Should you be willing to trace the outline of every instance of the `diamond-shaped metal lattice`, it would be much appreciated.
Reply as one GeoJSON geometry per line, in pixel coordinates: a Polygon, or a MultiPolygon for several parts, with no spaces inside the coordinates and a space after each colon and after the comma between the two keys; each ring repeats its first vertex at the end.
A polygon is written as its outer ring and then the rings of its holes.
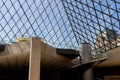
{"type": "Polygon", "coordinates": [[[63,4],[68,17],[70,23],[74,33],[76,37],[77,42],[82,42],[82,43],[86,42],[91,44],[92,48],[93,51],[102,52],[106,52],[104,51],[109,50],[116,47],[120,46],[120,40],[119,36],[120,32],[120,1],[118,0],[63,0],[63,4]]]}
{"type": "Polygon", "coordinates": [[[39,37],[45,42],[58,48],[69,48],[78,49],[80,45],[80,43],[82,43],[86,42],[91,44],[91,47],[93,51],[103,52],[119,46],[120,44],[119,33],[120,35],[120,1],[118,0],[0,0],[0,42],[1,44],[15,42],[18,37],[27,37],[25,38],[32,37],[39,37]]]}
{"type": "Polygon", "coordinates": [[[0,3],[0,43],[8,43],[15,42],[18,37],[39,37],[45,42],[54,46],[54,47],[65,48],[76,48],[78,45],[74,36],[71,28],[62,3],[61,0],[1,0],[0,3]]]}

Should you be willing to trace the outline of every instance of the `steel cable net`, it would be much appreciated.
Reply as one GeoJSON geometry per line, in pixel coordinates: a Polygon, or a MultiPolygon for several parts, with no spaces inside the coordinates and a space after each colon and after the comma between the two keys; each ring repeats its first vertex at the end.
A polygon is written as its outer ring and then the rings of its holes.
{"type": "Polygon", "coordinates": [[[86,43],[90,43],[91,45],[92,51],[96,53],[102,53],[108,50],[112,50],[110,49],[115,48],[119,46],[120,46],[120,13],[120,1],[118,0],[63,0],[63,4],[67,15],[71,26],[73,30],[77,42],[86,43]]]}
{"type": "Polygon", "coordinates": [[[90,43],[92,50],[92,51],[103,52],[119,46],[119,42],[120,42],[119,38],[120,30],[120,1],[118,0],[0,0],[0,44],[6,44],[14,42],[20,37],[26,37],[24,38],[35,37],[39,37],[45,42],[55,47],[60,48],[64,48],[79,49],[80,43],[90,43]]]}
{"type": "Polygon", "coordinates": [[[40,37],[44,42],[54,46],[54,47],[61,48],[70,48],[75,49],[78,45],[76,42],[75,36],[73,35],[72,28],[71,28],[62,3],[61,0],[0,0],[0,43],[2,44],[6,44],[16,42],[16,39],[20,38],[18,37],[23,37],[27,38],[32,37],[40,37]]]}

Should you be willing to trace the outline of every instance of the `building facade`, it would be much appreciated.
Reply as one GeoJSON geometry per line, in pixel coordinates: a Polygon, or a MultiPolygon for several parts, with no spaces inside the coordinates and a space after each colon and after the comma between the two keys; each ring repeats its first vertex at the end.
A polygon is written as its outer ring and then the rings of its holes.
{"type": "Polygon", "coordinates": [[[105,28],[107,29],[105,29],[97,35],[96,40],[96,46],[95,47],[98,52],[105,52],[103,51],[108,50],[115,47],[116,45],[117,47],[118,42],[117,44],[118,36],[118,35],[116,31],[111,29],[105,28]]]}

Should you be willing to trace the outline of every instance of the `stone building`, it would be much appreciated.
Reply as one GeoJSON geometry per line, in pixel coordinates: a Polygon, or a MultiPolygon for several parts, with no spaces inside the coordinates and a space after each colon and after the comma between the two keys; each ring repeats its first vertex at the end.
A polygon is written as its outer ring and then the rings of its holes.
{"type": "Polygon", "coordinates": [[[96,49],[101,52],[104,52],[104,50],[109,50],[111,48],[115,48],[113,47],[117,46],[118,43],[116,42],[118,39],[118,35],[116,31],[111,29],[105,28],[104,30],[97,35],[96,40],[96,49]]]}

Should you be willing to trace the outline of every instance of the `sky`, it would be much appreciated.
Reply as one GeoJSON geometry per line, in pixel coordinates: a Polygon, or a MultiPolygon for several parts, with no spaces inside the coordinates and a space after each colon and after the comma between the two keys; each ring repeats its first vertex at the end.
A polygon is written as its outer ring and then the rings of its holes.
{"type": "MultiPolygon", "coordinates": [[[[83,35],[82,38],[86,37],[84,36],[88,37],[90,36],[86,36],[91,34],[88,33],[92,32],[92,37],[96,37],[94,36],[100,33],[100,29],[101,31],[104,30],[106,28],[113,29],[119,32],[117,33],[120,34],[120,1],[116,0],[115,1],[115,2],[111,0],[79,0],[75,2],[74,0],[65,0],[64,2],[67,12],[68,15],[71,22],[74,27],[75,31],[79,33],[76,33],[76,34],[80,33],[81,34],[83,35]]],[[[87,40],[85,41],[90,41],[88,40],[87,40]]],[[[90,39],[92,38],[88,38],[90,39]]]]}
{"type": "Polygon", "coordinates": [[[56,47],[65,48],[77,48],[79,47],[79,43],[83,41],[87,38],[87,41],[91,41],[95,42],[96,33],[99,34],[99,30],[101,29],[102,30],[106,27],[111,29],[115,29],[120,35],[120,2],[119,0],[115,0],[116,2],[112,0],[63,0],[64,5],[62,4],[62,0],[0,0],[0,43],[8,43],[15,42],[15,40],[19,37],[33,37],[37,36],[39,37],[45,42],[56,47]],[[110,13],[112,16],[111,18],[109,15],[110,13]],[[109,4],[109,7],[105,6],[109,4]],[[94,9],[94,7],[96,9],[96,13],[94,9]],[[96,18],[96,14],[97,16],[99,18],[96,18]],[[89,35],[91,35],[92,36],[87,36],[89,35]],[[90,21],[93,20],[93,22],[90,21]],[[94,38],[94,39],[91,38],[95,37],[94,38]],[[118,11],[117,13],[115,12],[118,11]],[[67,16],[66,14],[67,11],[67,16]],[[97,24],[99,23],[100,25],[97,24]],[[91,31],[92,33],[89,32],[91,31]]]}
{"type": "Polygon", "coordinates": [[[62,4],[61,0],[0,0],[0,35],[1,43],[8,43],[15,42],[15,40],[19,37],[34,37],[38,36],[38,37],[42,38],[43,41],[50,44],[55,46],[56,47],[63,47],[67,48],[69,47],[74,48],[73,44],[77,46],[76,41],[71,28],[65,12],[62,4]]]}

